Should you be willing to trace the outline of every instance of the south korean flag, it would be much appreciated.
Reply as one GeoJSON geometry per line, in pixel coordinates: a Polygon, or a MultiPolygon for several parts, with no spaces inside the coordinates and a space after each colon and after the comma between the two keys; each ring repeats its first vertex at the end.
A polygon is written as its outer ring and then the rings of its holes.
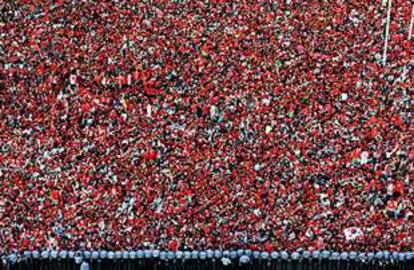
{"type": "Polygon", "coordinates": [[[351,227],[344,229],[344,234],[347,241],[353,241],[359,237],[363,236],[363,233],[361,229],[357,227],[351,227]]]}

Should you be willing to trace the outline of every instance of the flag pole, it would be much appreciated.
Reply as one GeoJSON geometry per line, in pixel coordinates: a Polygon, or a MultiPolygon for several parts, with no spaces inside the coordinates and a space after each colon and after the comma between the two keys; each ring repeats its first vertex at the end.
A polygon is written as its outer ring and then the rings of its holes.
{"type": "Polygon", "coordinates": [[[385,41],[383,55],[383,62],[384,66],[386,65],[387,55],[387,51],[389,35],[389,26],[390,22],[391,10],[392,0],[388,0],[388,9],[387,13],[386,26],[385,41]]]}
{"type": "Polygon", "coordinates": [[[409,27],[408,40],[411,40],[413,32],[414,20],[414,5],[413,3],[411,15],[411,19],[409,27]]]}

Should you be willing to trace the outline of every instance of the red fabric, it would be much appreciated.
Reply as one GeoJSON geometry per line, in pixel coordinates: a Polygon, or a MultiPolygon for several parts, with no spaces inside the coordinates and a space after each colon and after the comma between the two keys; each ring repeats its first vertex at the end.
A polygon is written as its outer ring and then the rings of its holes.
{"type": "Polygon", "coordinates": [[[172,251],[176,251],[178,248],[178,242],[175,240],[171,240],[168,245],[168,249],[172,251]]]}

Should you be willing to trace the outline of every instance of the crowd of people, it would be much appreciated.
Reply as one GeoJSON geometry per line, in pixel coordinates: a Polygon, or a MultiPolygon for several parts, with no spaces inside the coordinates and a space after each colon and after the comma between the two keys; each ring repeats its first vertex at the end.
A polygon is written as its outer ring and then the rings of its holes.
{"type": "Polygon", "coordinates": [[[414,97],[413,40],[407,36],[413,2],[403,0],[392,0],[387,60],[383,63],[384,33],[387,7],[378,0],[312,1],[142,0],[85,1],[65,0],[15,1],[2,2],[0,16],[0,253],[30,250],[125,250],[143,248],[166,250],[248,249],[255,250],[324,250],[399,251],[414,250],[414,161],[414,97]]]}

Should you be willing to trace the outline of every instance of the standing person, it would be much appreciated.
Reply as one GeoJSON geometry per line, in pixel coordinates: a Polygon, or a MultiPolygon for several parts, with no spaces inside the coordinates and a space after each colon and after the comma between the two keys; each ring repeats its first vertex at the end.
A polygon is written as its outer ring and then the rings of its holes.
{"type": "Polygon", "coordinates": [[[246,270],[251,268],[251,262],[250,257],[246,255],[242,255],[241,257],[240,255],[239,262],[240,267],[242,270],[246,270]]]}

